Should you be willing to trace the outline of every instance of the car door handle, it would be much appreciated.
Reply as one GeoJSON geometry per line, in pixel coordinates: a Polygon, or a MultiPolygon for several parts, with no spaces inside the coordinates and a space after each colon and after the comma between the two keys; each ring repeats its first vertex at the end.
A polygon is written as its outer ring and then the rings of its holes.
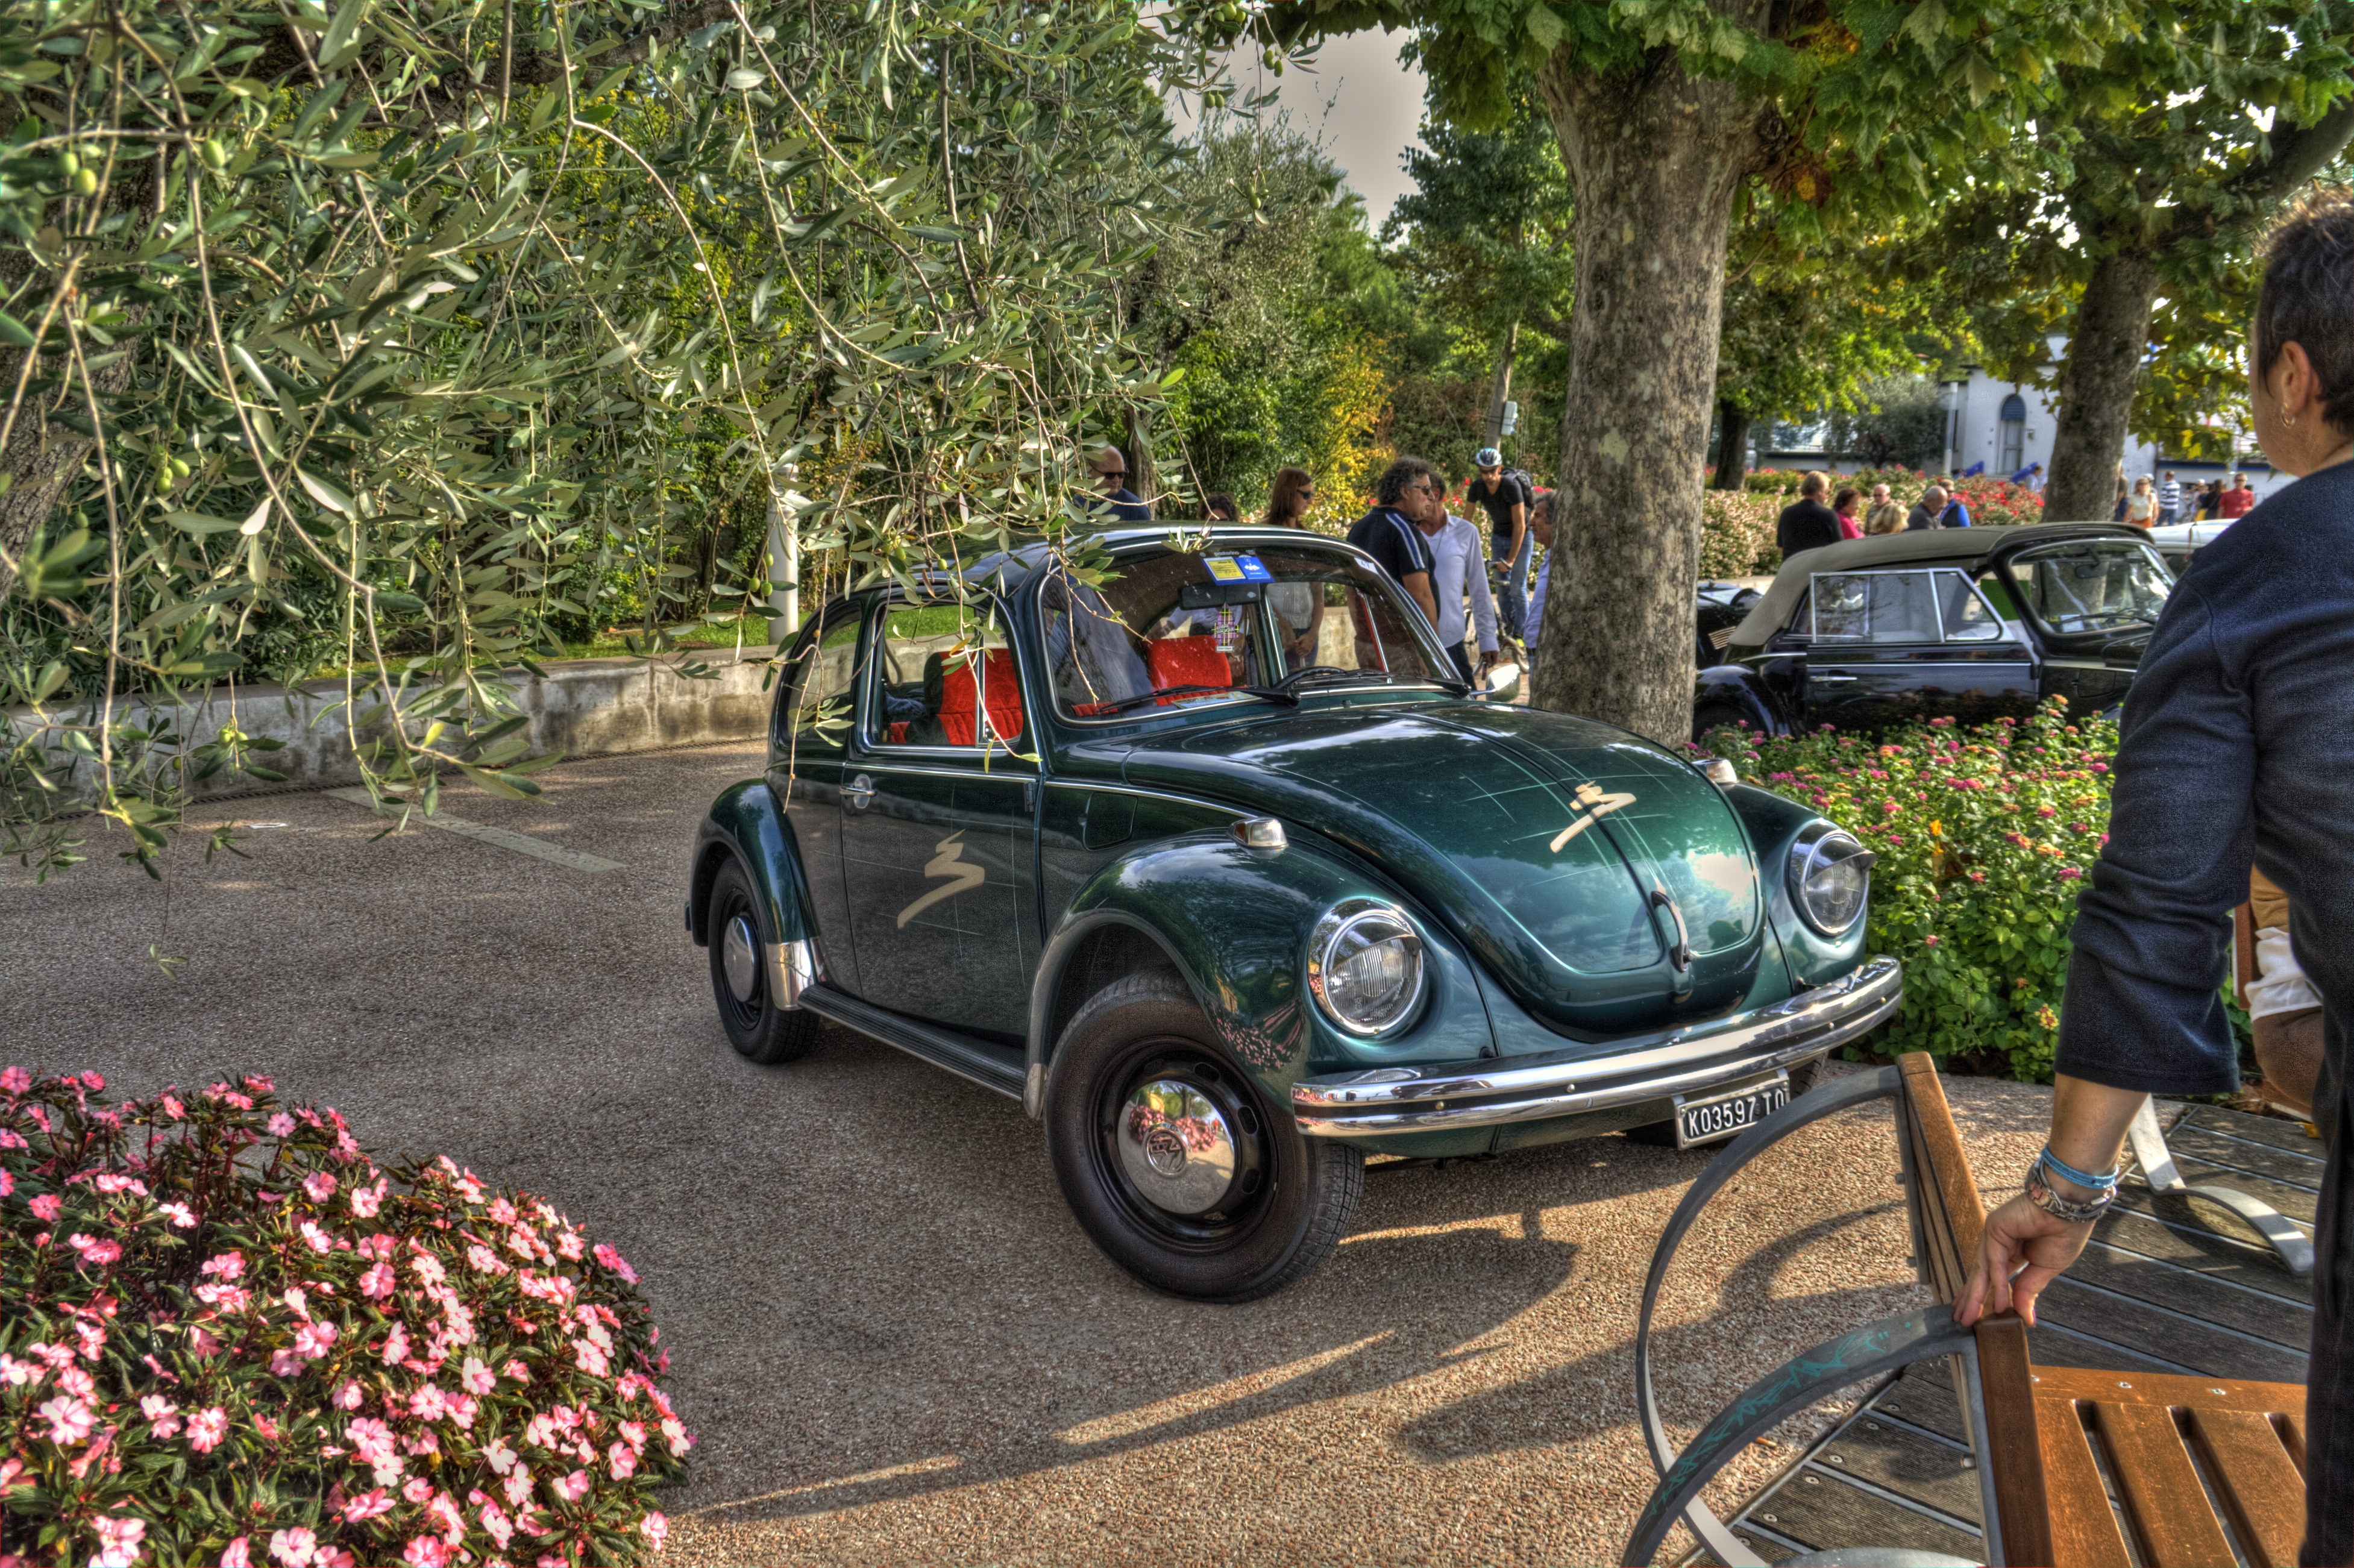
{"type": "Polygon", "coordinates": [[[1810,674],[1808,678],[1810,683],[1825,684],[1835,683],[1854,683],[1860,681],[1861,677],[1844,674],[1810,674]]]}
{"type": "Polygon", "coordinates": [[[863,810],[870,804],[877,791],[869,775],[860,773],[843,789],[844,802],[853,810],[863,810]]]}

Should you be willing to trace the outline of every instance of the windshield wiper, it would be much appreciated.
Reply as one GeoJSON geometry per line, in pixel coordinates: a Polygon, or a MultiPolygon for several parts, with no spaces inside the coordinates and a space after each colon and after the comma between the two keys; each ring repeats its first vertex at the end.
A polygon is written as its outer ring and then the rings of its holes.
{"type": "Polygon", "coordinates": [[[1270,690],[1288,694],[1299,686],[1310,683],[1310,677],[1316,677],[1312,683],[1318,685],[1363,682],[1373,683],[1392,683],[1393,678],[1387,672],[1364,669],[1345,669],[1341,667],[1318,664],[1308,666],[1293,672],[1278,682],[1270,690]]]}
{"type": "Polygon", "coordinates": [[[1290,692],[1268,687],[1196,684],[1183,684],[1148,692],[1108,703],[1094,705],[1095,714],[1118,713],[1168,698],[1196,694],[1235,694],[1251,695],[1285,705],[1298,705],[1299,698],[1290,692]]]}

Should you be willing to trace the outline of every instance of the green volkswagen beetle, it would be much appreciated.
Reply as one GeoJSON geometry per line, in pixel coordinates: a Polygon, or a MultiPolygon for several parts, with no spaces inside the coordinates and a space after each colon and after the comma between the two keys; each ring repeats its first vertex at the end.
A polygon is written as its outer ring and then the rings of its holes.
{"type": "Polygon", "coordinates": [[[1815,1062],[1890,1015],[1901,999],[1897,963],[1861,951],[1871,855],[1831,822],[1619,729],[1467,690],[1420,611],[1372,560],[1341,541],[1292,530],[1237,528],[1182,538],[1155,530],[1108,535],[1110,567],[1082,570],[1043,548],[990,557],[954,581],[875,588],[835,599],[801,632],[779,679],[766,774],[725,790],[700,828],[685,913],[734,1048],[764,1065],[792,1060],[827,1018],[1013,1098],[1043,1121],[1055,1173],[1082,1228],[1116,1263],[1155,1288],[1232,1302],[1274,1292],[1326,1259],[1350,1225],[1368,1155],[1464,1159],[1635,1128],[1689,1145],[1732,1135],[1780,1106],[1815,1062]]]}

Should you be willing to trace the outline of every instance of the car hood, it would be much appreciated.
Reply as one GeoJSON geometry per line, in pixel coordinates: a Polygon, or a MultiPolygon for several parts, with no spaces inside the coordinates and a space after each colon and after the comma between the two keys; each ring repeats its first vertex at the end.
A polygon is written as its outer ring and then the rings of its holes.
{"type": "Polygon", "coordinates": [[[1416,707],[1312,707],[1150,740],[1125,755],[1122,774],[1132,785],[1209,791],[1323,833],[1385,869],[1466,941],[1526,1008],[1571,1033],[1605,1033],[1723,1010],[1746,995],[1766,942],[1764,908],[1753,853],[1742,827],[1718,788],[1651,742],[1598,723],[1540,710],[1463,702],[1416,707]],[[1668,959],[1674,917],[1651,896],[1657,888],[1672,898],[1694,954],[1689,972],[1676,973],[1668,959]]]}

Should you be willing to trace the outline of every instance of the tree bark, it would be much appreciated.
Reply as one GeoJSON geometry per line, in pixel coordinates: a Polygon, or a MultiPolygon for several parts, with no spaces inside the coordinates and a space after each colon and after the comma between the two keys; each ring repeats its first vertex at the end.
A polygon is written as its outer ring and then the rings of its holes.
{"type": "Polygon", "coordinates": [[[1662,49],[1633,74],[1609,78],[1578,69],[1566,48],[1546,63],[1540,83],[1573,182],[1576,278],[1554,543],[1532,689],[1534,705],[1597,718],[1671,745],[1689,738],[1702,476],[1714,391],[1731,207],[1759,155],[1764,108],[1730,83],[1688,77],[1662,49]]]}
{"type": "Polygon", "coordinates": [[[1505,403],[1511,398],[1512,374],[1519,323],[1516,319],[1507,329],[1501,342],[1492,379],[1490,398],[1483,429],[1483,445],[1500,446],[1505,403]]]}
{"type": "Polygon", "coordinates": [[[1132,405],[1127,409],[1127,441],[1128,485],[1131,492],[1153,508],[1156,518],[1162,514],[1164,498],[1161,495],[1152,445],[1150,411],[1132,405]]]}
{"type": "Polygon", "coordinates": [[[2128,433],[2129,416],[2160,279],[2156,259],[2143,249],[2123,249],[2098,260],[2079,299],[2062,376],[2043,515],[2054,521],[2108,521],[2114,510],[2116,475],[2128,433]]]}
{"type": "Polygon", "coordinates": [[[1721,399],[1718,406],[1718,460],[1711,487],[1720,491],[1739,491],[1744,488],[1746,470],[1746,451],[1752,417],[1732,398],[1721,399]]]}

